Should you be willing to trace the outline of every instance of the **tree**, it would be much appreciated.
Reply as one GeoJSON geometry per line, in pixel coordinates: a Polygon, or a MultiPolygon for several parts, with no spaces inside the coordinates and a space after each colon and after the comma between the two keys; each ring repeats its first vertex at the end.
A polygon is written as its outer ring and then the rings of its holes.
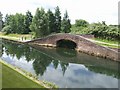
{"type": "Polygon", "coordinates": [[[9,23],[10,15],[6,14],[5,19],[4,25],[7,26],[5,25],[9,25],[9,23]]]}
{"type": "Polygon", "coordinates": [[[25,28],[24,21],[25,15],[17,13],[14,15],[9,15],[7,14],[5,18],[5,28],[6,26],[7,28],[7,30],[8,31],[10,32],[9,33],[7,32],[9,34],[10,33],[15,33],[21,34],[25,33],[25,28]],[[9,28],[8,27],[7,26],[11,27],[9,28]],[[11,29],[9,30],[8,29],[11,29]]]}
{"type": "Polygon", "coordinates": [[[34,33],[35,31],[35,37],[41,37],[45,36],[49,34],[49,32],[47,28],[48,27],[47,24],[47,17],[45,12],[43,8],[42,7],[40,11],[39,8],[37,8],[35,16],[34,15],[33,20],[30,26],[30,28],[34,33]]]}
{"type": "Polygon", "coordinates": [[[61,28],[62,32],[68,33],[72,30],[70,30],[71,26],[69,17],[67,11],[66,11],[63,18],[61,25],[61,28]]]}
{"type": "MultiPolygon", "coordinates": [[[[10,33],[18,33],[15,31],[17,31],[16,27],[17,29],[17,24],[16,19],[14,15],[6,15],[7,17],[6,18],[6,22],[5,23],[7,27],[9,25],[11,28],[10,33]]],[[[8,32],[8,34],[9,34],[9,33],[8,32]]]]}
{"type": "Polygon", "coordinates": [[[15,26],[16,24],[15,33],[22,34],[26,33],[25,28],[24,19],[25,17],[26,16],[18,13],[17,12],[15,16],[14,17],[16,22],[15,26]]]}
{"type": "Polygon", "coordinates": [[[61,30],[61,15],[58,5],[55,9],[55,29],[56,31],[54,32],[59,33],[61,30]]]}
{"type": "Polygon", "coordinates": [[[80,27],[86,27],[90,24],[88,22],[82,19],[77,20],[75,22],[75,26],[80,27]]]}
{"type": "Polygon", "coordinates": [[[11,26],[8,25],[6,26],[2,29],[2,32],[6,32],[4,33],[7,34],[11,33],[11,26]]]}
{"type": "Polygon", "coordinates": [[[47,18],[48,26],[48,30],[51,34],[52,33],[56,31],[55,26],[55,17],[51,10],[49,9],[47,13],[47,18]]]}
{"type": "Polygon", "coordinates": [[[2,13],[0,11],[0,32],[2,30],[3,24],[2,17],[2,13]]]}
{"type": "Polygon", "coordinates": [[[30,11],[27,11],[26,14],[24,22],[25,26],[25,33],[27,33],[31,32],[30,28],[31,22],[32,24],[32,19],[33,17],[30,11]]]}
{"type": "Polygon", "coordinates": [[[107,30],[108,29],[108,26],[104,22],[100,23],[99,21],[98,23],[94,23],[89,26],[89,33],[95,35],[95,37],[102,37],[102,38],[106,38],[107,34],[108,31],[107,30]],[[106,32],[107,31],[107,32],[106,32]]]}

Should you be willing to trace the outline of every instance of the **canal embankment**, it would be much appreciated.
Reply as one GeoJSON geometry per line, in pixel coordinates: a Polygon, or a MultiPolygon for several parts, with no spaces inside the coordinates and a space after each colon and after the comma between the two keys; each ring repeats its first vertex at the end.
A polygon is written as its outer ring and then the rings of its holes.
{"type": "MultiPolygon", "coordinates": [[[[78,43],[77,46],[76,50],[80,52],[81,52],[92,55],[100,57],[107,58],[112,60],[117,61],[119,62],[120,58],[119,60],[120,56],[119,58],[119,53],[118,49],[114,49],[107,47],[96,44],[95,42],[90,42],[92,41],[87,39],[87,38],[82,39],[80,38],[84,38],[83,37],[79,38],[75,38],[75,40],[72,40],[76,42],[74,43],[78,43]]],[[[25,44],[38,45],[50,47],[57,47],[56,43],[58,42],[53,40],[54,38],[53,36],[49,37],[49,36],[46,37],[42,39],[42,38],[30,41],[31,40],[27,41],[29,40],[20,40],[19,38],[15,38],[17,39],[3,37],[3,38],[8,39],[10,40],[8,41],[10,41],[22,44],[27,43],[25,44]]],[[[55,35],[55,39],[58,39],[57,35],[56,37],[55,35]]],[[[62,38],[66,38],[64,37],[62,36],[62,38]]],[[[71,38],[74,39],[74,37],[71,38]]]]}
{"type": "MultiPolygon", "coordinates": [[[[67,41],[74,43],[72,44],[76,45],[74,49],[80,52],[81,52],[91,55],[95,56],[109,59],[120,62],[120,57],[118,57],[120,53],[119,52],[119,51],[112,49],[108,47],[106,47],[99,45],[94,42],[91,42],[90,40],[83,37],[79,35],[66,34],[60,33],[58,34],[50,35],[46,37],[42,38],[40,38],[30,41],[26,42],[27,44],[34,45],[47,46],[52,47],[56,47],[61,46],[57,44],[61,41],[65,42],[63,41],[67,40],[69,40],[67,41]]],[[[68,47],[67,45],[66,43],[66,47],[68,47]]]]}
{"type": "Polygon", "coordinates": [[[57,88],[57,86],[51,83],[45,81],[41,81],[37,79],[37,77],[32,75],[32,74],[25,71],[20,68],[13,66],[2,60],[0,60],[0,62],[2,65],[2,88],[45,88],[45,90],[47,90],[51,88],[57,88]]]}
{"type": "Polygon", "coordinates": [[[95,88],[103,87],[106,88],[117,87],[117,82],[119,73],[118,72],[118,62],[115,62],[111,60],[108,60],[90,55],[89,55],[82,53],[78,53],[74,50],[63,48],[50,48],[41,46],[41,50],[40,47],[36,48],[37,47],[34,48],[26,44],[19,44],[2,40],[2,53],[1,58],[6,62],[14,66],[16,66],[28,72],[29,72],[38,77],[39,80],[43,80],[55,83],[57,85],[61,88],[67,88],[65,87],[74,88],[84,88],[88,87],[95,88]],[[87,83],[91,81],[93,82],[91,83],[87,83]],[[86,80],[87,78],[87,82],[86,80]]]}

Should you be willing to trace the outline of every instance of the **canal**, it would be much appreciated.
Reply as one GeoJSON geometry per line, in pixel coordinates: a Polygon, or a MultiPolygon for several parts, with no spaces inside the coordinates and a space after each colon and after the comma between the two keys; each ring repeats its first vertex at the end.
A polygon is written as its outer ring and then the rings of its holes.
{"type": "Polygon", "coordinates": [[[118,67],[120,63],[116,62],[110,60],[88,55],[83,53],[79,53],[74,50],[70,49],[60,48],[49,48],[37,46],[30,46],[9,41],[5,40],[2,39],[2,52],[0,55],[1,58],[8,63],[19,68],[20,68],[37,76],[39,80],[43,80],[55,83],[57,85],[61,88],[118,88],[118,81],[120,78],[120,72],[118,71],[118,67]]]}

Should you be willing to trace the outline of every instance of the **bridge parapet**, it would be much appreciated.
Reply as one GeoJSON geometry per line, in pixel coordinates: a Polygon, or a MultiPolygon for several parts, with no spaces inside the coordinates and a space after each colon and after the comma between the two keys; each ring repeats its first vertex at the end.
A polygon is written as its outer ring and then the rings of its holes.
{"type": "Polygon", "coordinates": [[[82,52],[92,55],[98,56],[111,59],[117,61],[119,61],[120,63],[120,58],[118,56],[119,53],[116,51],[106,47],[100,46],[94,43],[83,37],[79,35],[66,34],[60,33],[58,34],[56,34],[50,35],[46,37],[34,40],[27,42],[29,44],[35,45],[39,45],[50,46],[55,47],[57,46],[57,42],[60,40],[68,40],[73,42],[76,43],[77,47],[76,45],[76,50],[82,52]]]}

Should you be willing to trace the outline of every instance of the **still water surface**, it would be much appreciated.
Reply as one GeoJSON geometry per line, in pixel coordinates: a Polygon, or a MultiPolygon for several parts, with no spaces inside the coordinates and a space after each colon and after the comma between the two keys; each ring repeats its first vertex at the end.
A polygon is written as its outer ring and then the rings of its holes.
{"type": "Polygon", "coordinates": [[[39,80],[44,80],[52,82],[58,85],[59,87],[64,88],[108,88],[118,88],[118,81],[120,77],[120,73],[118,71],[118,65],[119,63],[109,60],[105,60],[105,59],[92,56],[82,53],[77,53],[76,51],[68,49],[58,48],[57,49],[53,48],[38,47],[38,46],[33,47],[26,45],[19,44],[11,42],[5,41],[7,40],[2,40],[2,51],[1,58],[5,61],[10,64],[18,67],[37,76],[38,76],[39,80]]]}

